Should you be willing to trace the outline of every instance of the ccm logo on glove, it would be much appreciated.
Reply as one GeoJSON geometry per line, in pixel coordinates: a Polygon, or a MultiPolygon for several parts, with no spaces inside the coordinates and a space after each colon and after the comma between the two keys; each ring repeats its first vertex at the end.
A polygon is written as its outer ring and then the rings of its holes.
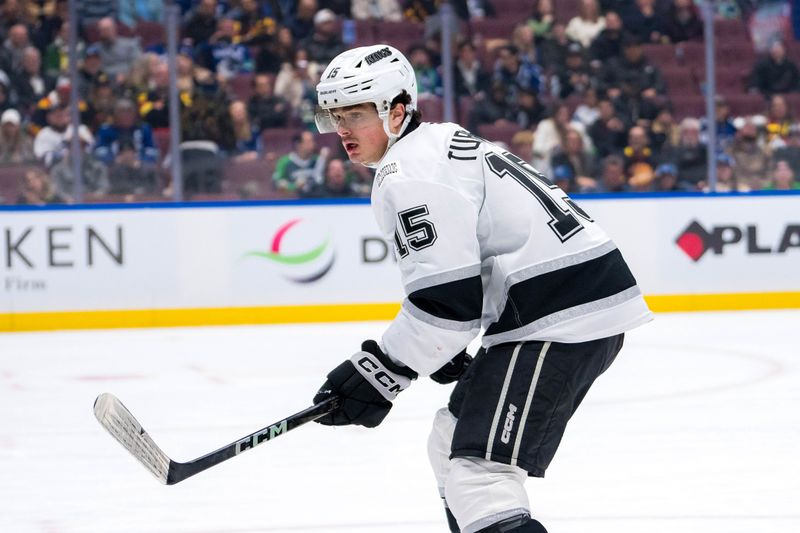
{"type": "Polygon", "coordinates": [[[393,401],[399,393],[406,389],[411,383],[411,379],[407,377],[393,372],[385,367],[378,358],[368,352],[358,352],[352,357],[351,361],[362,376],[374,386],[386,400],[393,401]]]}

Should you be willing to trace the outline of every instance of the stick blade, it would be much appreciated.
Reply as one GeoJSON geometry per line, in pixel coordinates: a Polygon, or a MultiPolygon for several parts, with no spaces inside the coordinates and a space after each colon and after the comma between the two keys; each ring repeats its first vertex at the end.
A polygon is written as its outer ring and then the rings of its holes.
{"type": "Polygon", "coordinates": [[[168,484],[169,473],[172,462],[156,444],[135,418],[121,402],[113,395],[109,393],[103,393],[98,396],[94,404],[94,414],[98,421],[107,431],[163,484],[168,484]]]}

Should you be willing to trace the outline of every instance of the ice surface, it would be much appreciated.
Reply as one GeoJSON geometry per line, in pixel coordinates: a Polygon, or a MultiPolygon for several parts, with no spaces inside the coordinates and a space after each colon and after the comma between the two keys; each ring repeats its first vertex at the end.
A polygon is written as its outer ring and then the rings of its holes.
{"type": "MultiPolygon", "coordinates": [[[[358,347],[362,339],[380,335],[385,323],[201,328],[0,334],[0,531],[6,533],[206,533],[299,532],[352,533],[447,532],[425,448],[433,411],[444,405],[450,389],[424,379],[402,394],[387,421],[378,429],[330,428],[310,424],[174,486],[162,486],[99,426],[91,407],[97,394],[108,390],[120,398],[169,456],[178,461],[197,457],[305,407],[327,372],[358,347]]],[[[663,314],[654,322],[629,334],[619,359],[594,387],[573,420],[545,479],[531,479],[527,485],[534,512],[553,533],[800,533],[800,350],[798,342],[799,311],[663,314]]]]}

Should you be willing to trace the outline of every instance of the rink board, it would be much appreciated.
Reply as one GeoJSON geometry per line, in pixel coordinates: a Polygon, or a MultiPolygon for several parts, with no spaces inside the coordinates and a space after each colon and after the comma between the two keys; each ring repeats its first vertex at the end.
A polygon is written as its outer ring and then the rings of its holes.
{"type": "MultiPolygon", "coordinates": [[[[399,308],[402,290],[391,247],[379,233],[369,204],[362,200],[345,201],[166,204],[37,208],[0,207],[1,264],[0,331],[78,328],[335,321],[391,319],[399,308]]],[[[632,268],[653,310],[659,311],[784,308],[800,306],[800,194],[719,195],[686,195],[668,196],[602,196],[578,198],[580,205],[612,235],[632,268]]]]}

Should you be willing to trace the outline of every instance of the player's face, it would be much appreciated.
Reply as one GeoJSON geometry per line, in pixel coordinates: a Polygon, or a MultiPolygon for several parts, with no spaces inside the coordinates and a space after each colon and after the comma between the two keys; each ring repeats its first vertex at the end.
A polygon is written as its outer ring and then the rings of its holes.
{"type": "Polygon", "coordinates": [[[332,110],[331,114],[337,126],[337,132],[350,160],[355,163],[366,164],[375,163],[381,159],[387,148],[388,142],[388,137],[383,128],[383,122],[379,116],[373,104],[360,104],[355,106],[332,110]]]}

